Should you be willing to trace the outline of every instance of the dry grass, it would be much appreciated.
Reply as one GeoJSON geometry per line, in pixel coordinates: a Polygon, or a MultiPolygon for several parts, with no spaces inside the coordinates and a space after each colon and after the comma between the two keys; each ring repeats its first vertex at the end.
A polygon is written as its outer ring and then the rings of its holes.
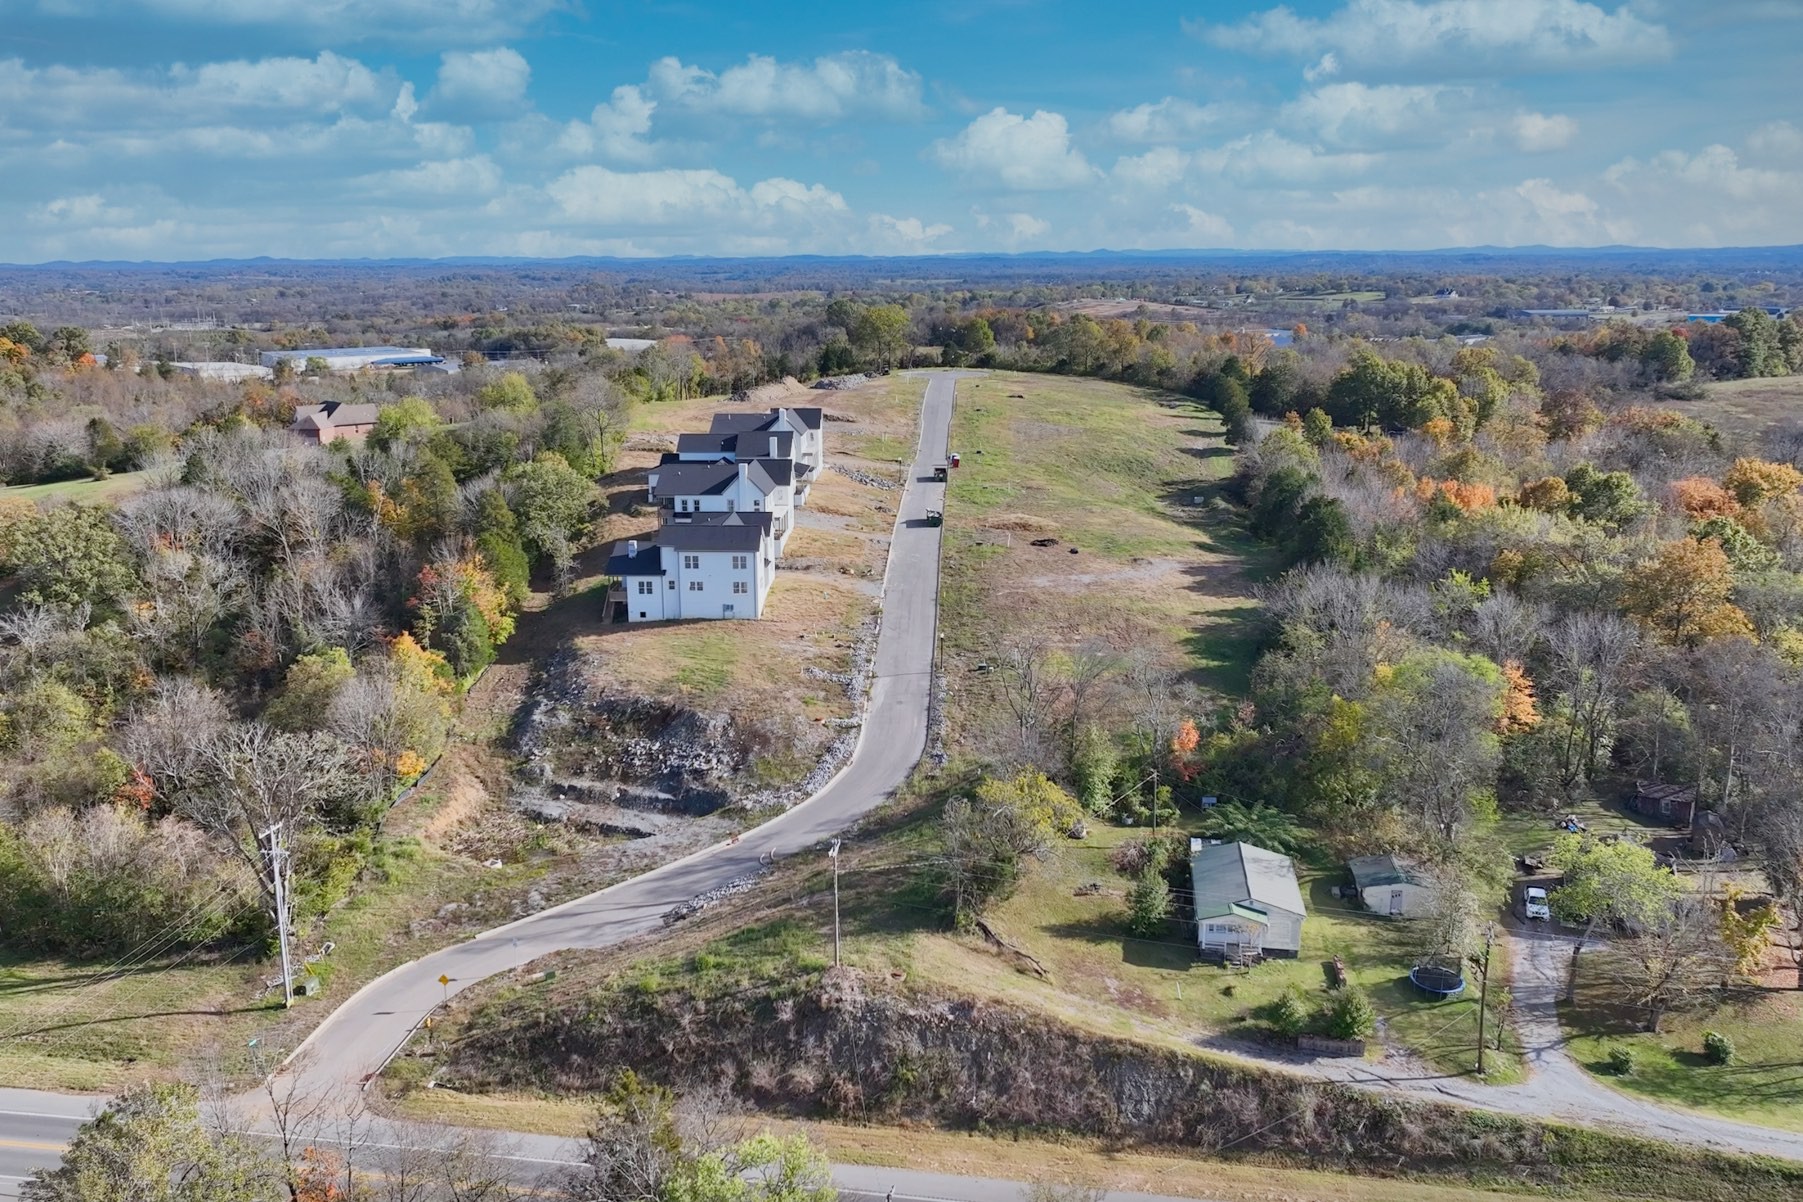
{"type": "MultiPolygon", "coordinates": [[[[1123,647],[1152,647],[1203,685],[1231,692],[1244,686],[1253,650],[1251,582],[1264,570],[1268,554],[1242,536],[1232,510],[1193,501],[1214,496],[1232,464],[1216,417],[1177,397],[1131,386],[1067,377],[998,373],[960,384],[951,443],[964,457],[952,477],[946,510],[948,559],[943,598],[950,662],[962,669],[991,656],[993,641],[1003,633],[1042,630],[1065,642],[1098,637],[1123,647]],[[1045,537],[1057,540],[1051,547],[1030,545],[1045,537]]],[[[996,710],[976,675],[954,670],[954,736],[960,714],[996,710]]]]}
{"type": "MultiPolygon", "coordinates": [[[[1032,1183],[1095,1184],[1110,1189],[1182,1197],[1205,1197],[1223,1202],[1498,1202],[1521,1196],[1432,1183],[1364,1178],[1301,1170],[1216,1162],[1184,1155],[1181,1150],[1120,1152],[1093,1140],[1073,1139],[1058,1141],[998,1137],[925,1128],[769,1121],[758,1124],[777,1132],[805,1132],[839,1164],[899,1168],[1032,1183]]],[[[593,1106],[583,1101],[502,1095],[469,1095],[443,1089],[415,1091],[391,1106],[399,1115],[421,1121],[574,1138],[585,1136],[593,1106]]]]}
{"type": "Polygon", "coordinates": [[[1803,375],[1708,383],[1706,399],[1693,402],[1670,402],[1668,408],[1709,424],[1730,435],[1753,438],[1782,421],[1793,420],[1803,411],[1803,375]]]}

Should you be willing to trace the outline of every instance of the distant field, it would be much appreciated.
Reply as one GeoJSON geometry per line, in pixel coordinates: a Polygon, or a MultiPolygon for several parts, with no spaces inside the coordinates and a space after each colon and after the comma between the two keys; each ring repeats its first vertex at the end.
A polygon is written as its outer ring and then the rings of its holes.
{"type": "Polygon", "coordinates": [[[81,479],[44,484],[0,488],[0,502],[15,499],[27,500],[58,499],[86,502],[108,502],[120,499],[145,487],[147,473],[143,472],[115,473],[104,480],[81,479]]]}
{"type": "Polygon", "coordinates": [[[1781,421],[1803,417],[1803,375],[1718,382],[1707,385],[1705,400],[1671,402],[1668,407],[1712,426],[1728,434],[1755,437],[1781,421]]]}

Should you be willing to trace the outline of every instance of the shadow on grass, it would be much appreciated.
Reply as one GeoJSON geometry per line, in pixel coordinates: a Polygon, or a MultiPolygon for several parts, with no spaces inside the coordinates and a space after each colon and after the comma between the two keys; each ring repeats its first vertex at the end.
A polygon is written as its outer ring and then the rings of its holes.
{"type": "Polygon", "coordinates": [[[1122,962],[1132,966],[1182,972],[1187,971],[1197,965],[1197,958],[1187,945],[1172,939],[1151,940],[1137,938],[1125,932],[1123,918],[1117,913],[1101,913],[1077,920],[1040,927],[1045,935],[1058,939],[1084,943],[1099,948],[1118,945],[1122,962]]]}
{"type": "Polygon", "coordinates": [[[77,1019],[65,1022],[25,1028],[8,1032],[9,1040],[62,1031],[94,1027],[101,1027],[150,1019],[188,1017],[220,1018],[244,1014],[282,1010],[279,999],[271,1002],[223,1009],[160,1010],[121,1014],[110,1014],[102,1017],[77,1019]]]}

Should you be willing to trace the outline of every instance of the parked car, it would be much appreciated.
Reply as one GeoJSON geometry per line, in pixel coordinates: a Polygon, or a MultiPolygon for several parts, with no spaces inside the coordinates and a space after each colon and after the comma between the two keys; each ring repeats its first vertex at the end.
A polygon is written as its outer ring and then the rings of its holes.
{"type": "Polygon", "coordinates": [[[1551,917],[1547,891],[1540,887],[1530,887],[1525,890],[1525,913],[1528,920],[1550,921],[1551,917]]]}

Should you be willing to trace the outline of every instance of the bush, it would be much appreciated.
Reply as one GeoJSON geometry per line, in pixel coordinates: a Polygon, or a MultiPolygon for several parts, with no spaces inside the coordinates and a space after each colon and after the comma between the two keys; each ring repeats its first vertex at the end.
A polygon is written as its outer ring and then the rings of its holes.
{"type": "Polygon", "coordinates": [[[1127,927],[1134,936],[1151,939],[1165,934],[1171,906],[1169,887],[1160,872],[1147,870],[1134,884],[1128,894],[1127,927]]]}
{"type": "Polygon", "coordinates": [[[1348,1040],[1362,1039],[1371,1035],[1375,1028],[1376,1012],[1367,994],[1356,986],[1348,985],[1335,991],[1326,1006],[1326,1023],[1328,1034],[1334,1038],[1348,1040]]]}
{"type": "Polygon", "coordinates": [[[1187,838],[1180,832],[1167,832],[1122,843],[1110,853],[1110,864],[1116,871],[1129,878],[1137,878],[1148,872],[1164,873],[1187,856],[1187,838]]]}
{"type": "Polygon", "coordinates": [[[1736,1057],[1735,1045],[1730,1037],[1717,1031],[1705,1031],[1702,1038],[1703,1052],[1706,1061],[1711,1065],[1724,1066],[1732,1064],[1736,1057]]]}
{"type": "Polygon", "coordinates": [[[1293,985],[1286,988],[1270,1008],[1270,1022],[1280,1035],[1293,1038],[1303,1033],[1310,1019],[1309,1007],[1300,990],[1293,985]]]}
{"type": "Polygon", "coordinates": [[[1612,1048],[1604,1059],[1604,1066],[1609,1073],[1616,1076],[1627,1076],[1632,1075],[1635,1065],[1634,1053],[1629,1047],[1619,1045],[1612,1048]]]}

